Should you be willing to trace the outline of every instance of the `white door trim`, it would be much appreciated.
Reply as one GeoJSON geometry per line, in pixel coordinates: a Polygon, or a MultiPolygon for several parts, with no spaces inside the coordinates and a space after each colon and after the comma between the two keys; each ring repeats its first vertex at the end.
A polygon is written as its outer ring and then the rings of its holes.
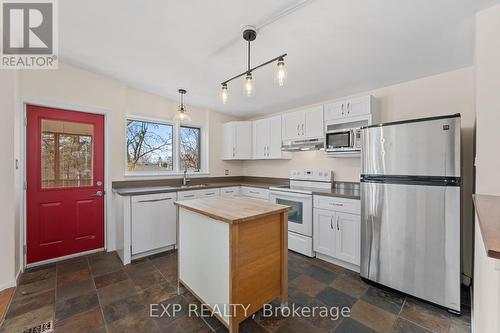
{"type": "MultiPolygon", "coordinates": [[[[105,180],[104,187],[105,194],[104,215],[104,250],[114,250],[113,240],[109,241],[108,236],[113,238],[113,233],[109,230],[113,221],[111,208],[112,180],[110,179],[109,150],[110,127],[109,115],[112,111],[111,109],[101,108],[90,106],[62,103],[37,99],[25,98],[21,98],[21,105],[20,130],[21,136],[20,149],[21,149],[19,165],[22,169],[21,184],[17,184],[21,189],[21,231],[22,239],[20,251],[20,266],[22,270],[28,267],[26,257],[26,238],[27,218],[26,203],[26,190],[25,186],[26,182],[26,121],[27,119],[26,106],[30,105],[60,109],[67,111],[82,112],[92,114],[104,115],[104,156],[104,176],[105,180]]],[[[30,264],[29,267],[32,267],[44,264],[46,261],[30,264]]]]}

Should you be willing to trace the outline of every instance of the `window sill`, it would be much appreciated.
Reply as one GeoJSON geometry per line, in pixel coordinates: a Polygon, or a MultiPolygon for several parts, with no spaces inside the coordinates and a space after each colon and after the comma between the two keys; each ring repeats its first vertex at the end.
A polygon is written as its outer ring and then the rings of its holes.
{"type": "MultiPolygon", "coordinates": [[[[177,178],[185,176],[183,172],[151,172],[125,172],[124,177],[127,178],[158,178],[162,179],[177,178]]],[[[204,176],[208,176],[211,174],[207,171],[201,171],[199,172],[187,172],[187,176],[191,178],[203,177],[204,176]]]]}

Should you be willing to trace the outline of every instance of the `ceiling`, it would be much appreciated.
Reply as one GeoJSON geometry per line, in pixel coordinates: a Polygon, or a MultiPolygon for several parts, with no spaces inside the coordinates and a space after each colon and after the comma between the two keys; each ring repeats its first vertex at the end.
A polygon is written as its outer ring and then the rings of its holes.
{"type": "Polygon", "coordinates": [[[65,0],[59,2],[60,59],[65,62],[119,79],[135,87],[173,99],[178,99],[177,88],[188,89],[186,104],[208,108],[237,116],[248,117],[279,111],[472,65],[473,59],[474,17],[476,11],[500,2],[500,0],[292,0],[213,0],[209,1],[179,0],[65,0]],[[220,82],[245,70],[246,60],[246,43],[241,37],[241,27],[249,24],[259,27],[257,40],[252,43],[252,64],[256,65],[285,52],[289,78],[286,86],[281,88],[274,85],[273,77],[275,66],[269,65],[254,72],[255,97],[243,97],[242,78],[229,83],[229,100],[225,106],[220,102],[220,82]]]}

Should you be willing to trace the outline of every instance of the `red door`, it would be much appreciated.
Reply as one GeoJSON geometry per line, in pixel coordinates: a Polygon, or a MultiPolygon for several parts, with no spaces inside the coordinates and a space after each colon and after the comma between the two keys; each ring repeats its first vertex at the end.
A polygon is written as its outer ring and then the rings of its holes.
{"type": "Polygon", "coordinates": [[[104,246],[104,116],[36,106],[27,106],[27,262],[32,263],[105,247],[104,246]]]}

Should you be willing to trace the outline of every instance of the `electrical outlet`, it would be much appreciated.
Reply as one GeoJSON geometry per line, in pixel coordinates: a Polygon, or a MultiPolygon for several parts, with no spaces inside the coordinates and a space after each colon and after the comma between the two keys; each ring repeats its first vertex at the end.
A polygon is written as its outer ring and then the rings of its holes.
{"type": "Polygon", "coordinates": [[[229,175],[229,170],[227,169],[225,169],[224,173],[226,176],[229,175]]]}

